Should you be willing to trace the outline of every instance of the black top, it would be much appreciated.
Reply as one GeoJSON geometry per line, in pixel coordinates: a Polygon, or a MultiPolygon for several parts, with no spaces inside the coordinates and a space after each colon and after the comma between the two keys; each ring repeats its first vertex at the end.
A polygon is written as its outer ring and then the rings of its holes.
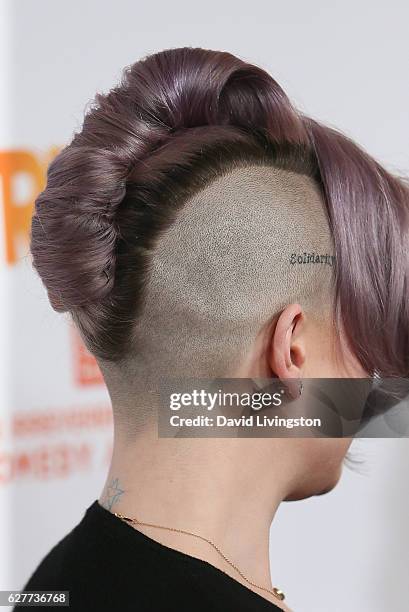
{"type": "MultiPolygon", "coordinates": [[[[70,607],[59,607],[59,611],[82,612],[202,612],[274,612],[280,609],[211,564],[161,544],[138,531],[115,516],[95,501],[87,510],[79,524],[56,545],[43,560],[25,586],[23,590],[64,590],[70,592],[70,607]]],[[[15,612],[39,609],[20,606],[14,608],[15,612]]],[[[40,607],[45,610],[58,609],[55,607],[40,607]]]]}

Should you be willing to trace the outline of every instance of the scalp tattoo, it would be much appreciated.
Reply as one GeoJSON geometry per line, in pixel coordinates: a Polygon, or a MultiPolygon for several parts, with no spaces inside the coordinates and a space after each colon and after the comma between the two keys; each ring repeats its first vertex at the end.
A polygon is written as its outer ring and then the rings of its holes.
{"type": "Polygon", "coordinates": [[[322,264],[331,266],[331,267],[335,265],[336,256],[327,253],[323,254],[313,253],[315,252],[309,253],[305,252],[301,254],[292,253],[290,257],[290,264],[294,265],[297,264],[322,264]]]}

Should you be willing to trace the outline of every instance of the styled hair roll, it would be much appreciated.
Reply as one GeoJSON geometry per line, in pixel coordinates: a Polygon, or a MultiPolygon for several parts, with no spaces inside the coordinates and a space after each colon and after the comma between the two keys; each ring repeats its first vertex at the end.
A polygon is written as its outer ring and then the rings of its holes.
{"type": "Polygon", "coordinates": [[[105,94],[97,94],[84,119],[82,128],[49,165],[46,187],[36,200],[32,222],[31,249],[33,264],[47,289],[52,307],[59,312],[70,312],[91,352],[98,358],[109,361],[125,359],[131,349],[130,330],[138,314],[149,269],[149,255],[161,232],[170,222],[187,197],[233,163],[264,162],[310,176],[320,188],[327,209],[335,247],[335,303],[353,351],[366,371],[384,376],[407,376],[409,372],[408,240],[409,188],[404,179],[392,175],[347,137],[301,114],[293,107],[284,91],[268,73],[227,53],[196,48],[178,48],[152,55],[125,68],[120,84],[105,94]]]}

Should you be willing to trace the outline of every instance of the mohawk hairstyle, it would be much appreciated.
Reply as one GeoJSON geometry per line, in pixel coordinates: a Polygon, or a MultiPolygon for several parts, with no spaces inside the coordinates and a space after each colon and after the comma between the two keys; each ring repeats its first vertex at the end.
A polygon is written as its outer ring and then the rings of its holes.
{"type": "Polygon", "coordinates": [[[125,68],[120,84],[105,94],[98,94],[84,119],[82,129],[51,163],[48,169],[46,189],[37,197],[32,222],[31,247],[34,266],[43,281],[53,308],[59,312],[70,312],[89,350],[101,361],[120,363],[135,351],[133,330],[142,310],[155,248],[188,199],[233,168],[263,165],[310,178],[320,195],[327,215],[335,250],[334,322],[341,318],[351,348],[366,371],[384,376],[407,376],[409,372],[408,240],[409,190],[405,180],[391,175],[355,143],[337,131],[324,126],[296,110],[281,87],[267,72],[227,53],[190,47],[161,51],[125,68]]]}

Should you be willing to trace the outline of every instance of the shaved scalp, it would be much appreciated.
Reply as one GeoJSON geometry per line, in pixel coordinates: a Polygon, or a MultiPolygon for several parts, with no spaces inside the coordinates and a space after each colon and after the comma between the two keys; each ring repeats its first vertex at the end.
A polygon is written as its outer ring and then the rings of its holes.
{"type": "Polygon", "coordinates": [[[151,372],[154,376],[230,376],[249,349],[261,327],[290,302],[299,302],[307,313],[322,320],[331,312],[333,274],[331,266],[324,263],[291,264],[291,255],[300,253],[335,254],[324,203],[317,187],[309,177],[272,167],[254,165],[232,169],[208,184],[185,203],[173,222],[159,238],[152,256],[142,309],[134,330],[135,357],[132,361],[136,369],[134,373],[147,380],[151,372]]]}

